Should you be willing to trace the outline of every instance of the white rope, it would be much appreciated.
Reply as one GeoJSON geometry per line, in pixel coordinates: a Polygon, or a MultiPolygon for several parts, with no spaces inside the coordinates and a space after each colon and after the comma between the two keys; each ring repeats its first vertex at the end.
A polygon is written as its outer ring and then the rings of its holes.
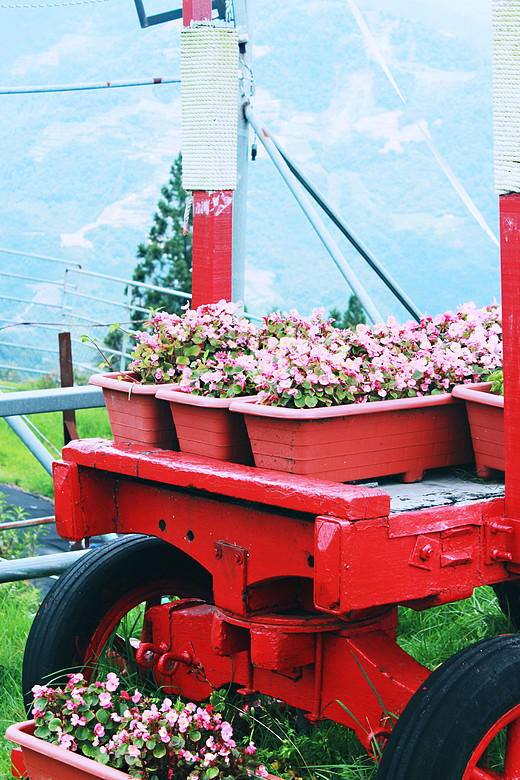
{"type": "Polygon", "coordinates": [[[183,186],[185,190],[197,191],[234,190],[237,185],[238,64],[239,57],[237,32],[235,28],[216,27],[209,23],[199,24],[181,30],[181,93],[183,148],[183,186]]]}
{"type": "MultiPolygon", "coordinates": [[[[499,242],[475,203],[465,189],[453,170],[437,148],[425,124],[417,120],[412,116],[413,121],[420,131],[443,172],[469,212],[498,248],[499,242]]],[[[347,0],[352,13],[372,53],[393,87],[403,104],[409,112],[408,105],[393,76],[374,37],[368,27],[357,5],[355,0],[347,0]]],[[[511,1],[518,5],[518,0],[511,1]]]]}
{"type": "Polygon", "coordinates": [[[493,59],[494,144],[495,152],[495,187],[499,195],[520,191],[520,14],[520,3],[516,0],[494,0],[493,9],[493,30],[494,36],[493,59]]]}

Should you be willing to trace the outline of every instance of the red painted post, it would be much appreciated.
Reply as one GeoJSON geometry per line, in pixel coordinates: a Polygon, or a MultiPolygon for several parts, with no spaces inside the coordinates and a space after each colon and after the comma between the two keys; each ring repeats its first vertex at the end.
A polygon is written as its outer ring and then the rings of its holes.
{"type": "Polygon", "coordinates": [[[504,357],[503,361],[505,389],[504,408],[505,443],[505,495],[506,517],[513,519],[520,519],[520,293],[520,194],[515,193],[500,196],[500,222],[503,328],[504,357]]]}
{"type": "Polygon", "coordinates": [[[211,20],[212,16],[212,4],[211,0],[183,0],[183,24],[185,27],[189,26],[191,21],[202,21],[211,20]]]}
{"type": "MultiPolygon", "coordinates": [[[[200,191],[194,193],[192,270],[192,307],[202,304],[216,302],[222,299],[232,300],[232,219],[233,195],[232,191],[223,191],[211,193],[200,191]]],[[[212,19],[212,0],[183,0],[183,24],[188,27],[191,22],[212,19]]]]}

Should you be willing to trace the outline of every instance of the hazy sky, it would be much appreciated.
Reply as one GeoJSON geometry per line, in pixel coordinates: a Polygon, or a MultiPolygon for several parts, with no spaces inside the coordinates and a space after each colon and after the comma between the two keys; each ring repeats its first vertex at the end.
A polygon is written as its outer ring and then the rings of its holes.
{"type": "MultiPolygon", "coordinates": [[[[360,238],[391,258],[398,252],[386,239],[389,234],[435,241],[441,235],[445,251],[466,240],[463,231],[479,231],[439,172],[414,121],[426,115],[430,131],[453,168],[468,178],[467,188],[492,193],[491,92],[489,80],[491,56],[491,0],[356,0],[404,93],[415,116],[408,116],[382,73],[368,56],[346,0],[252,0],[257,84],[255,108],[288,149],[335,202],[351,190],[356,195],[351,218],[364,230],[360,238]],[[302,59],[315,57],[312,34],[300,47],[291,39],[291,18],[296,14],[322,33],[331,17],[330,41],[337,57],[328,63],[321,87],[296,84],[302,59]],[[471,127],[461,142],[455,128],[468,120],[448,98],[428,114],[430,96],[459,94],[473,90],[479,105],[487,104],[479,146],[472,147],[471,127]],[[355,141],[373,142],[373,156],[390,192],[389,180],[398,194],[390,204],[378,201],[377,183],[347,162],[355,141]],[[413,178],[413,168],[397,174],[389,164],[412,159],[419,149],[423,154],[421,189],[412,208],[401,204],[403,183],[413,178]],[[472,49],[472,62],[456,61],[449,42],[465,40],[454,52],[472,49]],[[471,180],[484,156],[485,184],[471,180]],[[355,38],[359,59],[350,63],[348,46],[355,38]],[[399,34],[408,19],[418,24],[414,33],[399,34]],[[486,63],[487,73],[476,75],[475,61],[486,63]],[[439,198],[420,201],[429,188],[439,198]],[[371,226],[361,222],[366,214],[375,214],[371,226]]],[[[173,159],[181,148],[179,86],[37,96],[2,96],[0,114],[0,194],[2,241],[17,241],[17,248],[70,258],[85,263],[103,262],[104,251],[121,274],[125,261],[131,273],[136,243],[144,236],[173,159]],[[108,244],[110,229],[116,237],[108,244]]],[[[72,83],[179,76],[179,22],[141,30],[132,0],[52,5],[52,0],[0,0],[0,86],[72,83]]],[[[279,286],[279,280],[256,259],[252,279],[266,301],[279,286]]],[[[261,154],[251,177],[252,219],[262,207],[261,154]]],[[[283,256],[287,248],[265,240],[267,220],[249,245],[265,255],[272,249],[283,256]]],[[[497,254],[490,242],[472,251],[483,262],[497,254]]],[[[148,13],[169,9],[168,0],[143,0],[148,13]]],[[[269,178],[266,201],[274,201],[274,185],[269,178]]],[[[485,198],[482,207],[491,221],[495,216],[485,198]]]]}

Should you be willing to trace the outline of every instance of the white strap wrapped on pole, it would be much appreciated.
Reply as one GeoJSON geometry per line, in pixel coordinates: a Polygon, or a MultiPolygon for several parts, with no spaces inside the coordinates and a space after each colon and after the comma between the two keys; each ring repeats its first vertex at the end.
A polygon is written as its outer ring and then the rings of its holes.
{"type": "Polygon", "coordinates": [[[493,35],[494,41],[493,54],[494,134],[495,164],[495,185],[497,193],[501,195],[520,191],[520,0],[493,0],[493,35]]]}
{"type": "Polygon", "coordinates": [[[186,190],[201,191],[235,190],[237,185],[237,143],[239,55],[237,32],[235,28],[214,27],[211,23],[197,23],[181,30],[181,87],[183,154],[183,186],[186,190]]]}

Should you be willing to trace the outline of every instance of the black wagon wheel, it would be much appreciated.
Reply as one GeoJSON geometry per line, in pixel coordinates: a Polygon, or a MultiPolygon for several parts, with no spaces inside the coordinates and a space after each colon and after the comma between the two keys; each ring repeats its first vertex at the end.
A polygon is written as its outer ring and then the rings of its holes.
{"type": "Polygon", "coordinates": [[[209,572],[184,553],[160,539],[138,535],[129,535],[88,553],[78,561],[57,581],[41,604],[35,617],[27,640],[22,671],[22,685],[27,708],[32,702],[32,686],[58,680],[63,681],[66,672],[102,662],[129,675],[137,671],[144,671],[136,662],[136,649],[141,639],[142,616],[148,608],[174,598],[198,598],[212,602],[212,579],[209,572]]]}
{"type": "Polygon", "coordinates": [[[414,695],[400,717],[386,745],[376,780],[518,780],[520,776],[520,636],[506,635],[483,640],[459,652],[433,672],[414,695]]]}

